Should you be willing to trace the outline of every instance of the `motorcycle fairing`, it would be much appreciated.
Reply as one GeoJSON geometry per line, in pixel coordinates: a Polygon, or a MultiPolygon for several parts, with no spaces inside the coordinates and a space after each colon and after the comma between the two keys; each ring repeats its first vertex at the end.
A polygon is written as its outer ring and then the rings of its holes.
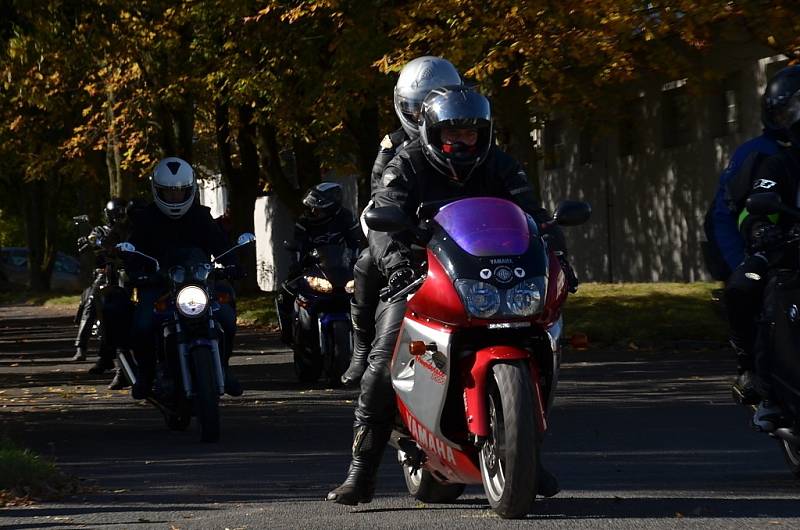
{"type": "Polygon", "coordinates": [[[481,484],[481,479],[480,471],[476,464],[478,460],[476,447],[454,445],[447,439],[438,437],[424,426],[410,411],[402,401],[398,400],[398,406],[401,418],[416,442],[425,452],[425,458],[424,467],[433,472],[446,483],[465,484],[481,484]]]}
{"type": "Polygon", "coordinates": [[[773,350],[771,357],[772,361],[770,369],[774,383],[775,391],[781,395],[784,406],[791,410],[794,416],[800,414],[800,277],[796,275],[789,278],[782,278],[778,285],[776,294],[777,304],[773,334],[773,350]]]}

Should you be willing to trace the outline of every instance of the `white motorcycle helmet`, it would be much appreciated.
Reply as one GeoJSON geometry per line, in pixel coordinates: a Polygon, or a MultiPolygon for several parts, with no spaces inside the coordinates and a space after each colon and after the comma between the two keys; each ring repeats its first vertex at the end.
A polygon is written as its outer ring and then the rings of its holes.
{"type": "Polygon", "coordinates": [[[462,80],[456,68],[447,60],[439,57],[431,56],[424,56],[409,61],[402,69],[394,89],[394,108],[403,128],[408,136],[413,139],[419,137],[419,127],[418,120],[421,106],[426,95],[433,89],[445,86],[462,85],[462,80]]]}
{"type": "Polygon", "coordinates": [[[179,219],[188,211],[194,201],[197,187],[194,170],[188,162],[176,157],[167,157],[158,163],[151,176],[151,185],[154,201],[162,212],[170,218],[179,219]]]}

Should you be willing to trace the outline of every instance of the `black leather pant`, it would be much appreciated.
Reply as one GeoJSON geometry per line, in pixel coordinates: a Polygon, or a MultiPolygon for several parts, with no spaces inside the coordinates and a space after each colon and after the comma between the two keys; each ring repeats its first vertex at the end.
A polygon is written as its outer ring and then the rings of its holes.
{"type": "Polygon", "coordinates": [[[755,369],[754,358],[754,351],[759,328],[758,319],[762,309],[767,281],[767,262],[759,256],[749,256],[735,269],[729,278],[724,293],[724,298],[730,329],[730,339],[737,351],[737,361],[740,372],[755,369]]]}
{"type": "Polygon", "coordinates": [[[82,309],[79,319],[77,336],[75,342],[75,346],[79,348],[86,348],[91,335],[92,327],[97,318],[96,303],[96,297],[97,287],[95,282],[82,292],[82,309]]]}
{"type": "Polygon", "coordinates": [[[390,364],[393,352],[404,316],[407,301],[403,299],[391,303],[379,302],[376,314],[376,333],[372,348],[368,357],[368,366],[361,380],[361,391],[355,413],[354,427],[367,426],[381,430],[391,428],[396,412],[395,394],[392,386],[390,372],[390,364]]]}

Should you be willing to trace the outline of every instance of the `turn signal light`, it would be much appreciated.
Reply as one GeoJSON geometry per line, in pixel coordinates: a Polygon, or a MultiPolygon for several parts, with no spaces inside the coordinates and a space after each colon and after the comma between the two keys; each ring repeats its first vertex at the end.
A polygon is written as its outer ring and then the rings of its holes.
{"type": "Polygon", "coordinates": [[[168,306],[168,299],[166,296],[159,299],[154,303],[154,307],[157,312],[164,312],[167,310],[168,306]]]}
{"type": "Polygon", "coordinates": [[[423,341],[411,341],[409,344],[409,351],[412,356],[419,356],[424,355],[427,349],[426,345],[423,341]]]}
{"type": "Polygon", "coordinates": [[[221,292],[217,293],[217,299],[220,304],[230,304],[232,300],[230,293],[226,292],[221,292]]]}

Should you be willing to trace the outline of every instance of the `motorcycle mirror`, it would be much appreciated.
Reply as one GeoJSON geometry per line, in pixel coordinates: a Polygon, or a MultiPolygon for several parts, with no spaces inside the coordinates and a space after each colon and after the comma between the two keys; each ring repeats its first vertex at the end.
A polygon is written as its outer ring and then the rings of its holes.
{"type": "Polygon", "coordinates": [[[757,215],[768,215],[776,213],[783,210],[783,205],[780,195],[774,192],[767,192],[755,194],[747,198],[746,203],[746,208],[749,213],[757,215]]]}
{"type": "Polygon", "coordinates": [[[237,245],[241,245],[240,246],[248,244],[255,241],[256,239],[254,234],[250,233],[243,233],[238,237],[237,241],[237,245]]]}
{"type": "Polygon", "coordinates": [[[585,223],[591,216],[591,206],[586,202],[580,201],[566,200],[559,203],[554,214],[554,219],[559,225],[566,226],[576,226],[585,223]]]}
{"type": "Polygon", "coordinates": [[[369,209],[364,216],[365,222],[370,229],[379,232],[397,232],[414,228],[412,221],[403,210],[398,207],[392,206],[378,207],[369,209]]]}
{"type": "Polygon", "coordinates": [[[132,244],[128,242],[121,242],[116,245],[117,246],[115,247],[123,252],[135,252],[136,250],[135,246],[132,244]]]}
{"type": "Polygon", "coordinates": [[[77,224],[82,223],[88,223],[89,221],[88,215],[84,214],[82,215],[75,216],[72,218],[73,222],[77,224]]]}

